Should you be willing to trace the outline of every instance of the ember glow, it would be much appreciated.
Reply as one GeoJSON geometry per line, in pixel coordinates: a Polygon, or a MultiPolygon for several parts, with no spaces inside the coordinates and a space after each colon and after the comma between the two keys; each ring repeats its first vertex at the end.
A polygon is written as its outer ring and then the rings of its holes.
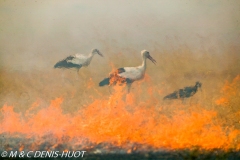
{"type": "MultiPolygon", "coordinates": [[[[131,93],[126,95],[126,88],[119,86],[115,86],[114,91],[110,96],[106,96],[101,99],[96,99],[73,114],[63,112],[61,105],[66,99],[59,97],[54,99],[45,107],[39,107],[39,102],[37,101],[24,113],[18,113],[14,111],[14,106],[10,106],[6,104],[1,108],[1,123],[0,134],[5,136],[6,140],[2,146],[1,150],[12,149],[9,145],[10,141],[9,137],[14,137],[26,139],[17,144],[19,150],[28,150],[41,148],[44,143],[50,144],[44,149],[49,150],[59,148],[59,145],[63,145],[62,149],[65,150],[70,146],[75,149],[88,148],[92,148],[100,144],[106,144],[105,149],[109,146],[114,146],[122,149],[125,153],[130,153],[134,150],[150,150],[166,149],[171,150],[197,147],[208,150],[215,149],[220,149],[224,150],[233,149],[240,150],[240,146],[238,142],[239,130],[233,127],[226,127],[223,120],[219,118],[217,110],[212,109],[210,110],[204,109],[205,107],[198,104],[195,104],[184,110],[184,104],[175,102],[171,105],[165,104],[160,100],[155,99],[151,95],[146,101],[138,100],[138,95],[131,93]],[[175,107],[171,114],[165,114],[164,107],[175,107]]],[[[230,99],[234,99],[239,93],[231,91],[238,89],[240,83],[239,75],[230,83],[226,83],[222,90],[228,90],[233,94],[222,95],[216,102],[219,108],[227,104],[221,99],[227,99],[230,104],[230,99]]],[[[152,88],[147,88],[149,95],[162,93],[152,88]]],[[[136,85],[143,85],[140,82],[136,85]]]]}

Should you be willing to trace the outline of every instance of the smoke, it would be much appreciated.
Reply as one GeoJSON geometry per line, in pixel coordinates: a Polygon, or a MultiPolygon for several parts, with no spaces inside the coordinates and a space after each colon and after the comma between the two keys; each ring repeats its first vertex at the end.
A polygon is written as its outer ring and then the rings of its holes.
{"type": "MultiPolygon", "coordinates": [[[[12,134],[8,136],[9,123],[12,124],[12,133],[17,131],[25,133],[33,129],[32,126],[40,126],[38,130],[34,130],[38,136],[41,130],[44,136],[50,129],[54,130],[53,123],[65,124],[67,132],[80,125],[79,130],[84,125],[83,121],[94,123],[88,126],[97,126],[87,128],[85,136],[95,137],[97,133],[102,133],[97,138],[104,137],[112,126],[120,127],[115,133],[121,133],[125,136],[124,143],[128,138],[121,126],[128,127],[130,120],[136,127],[134,139],[139,135],[139,129],[144,134],[148,131],[150,135],[155,132],[156,136],[160,136],[161,143],[168,139],[169,144],[172,144],[172,136],[161,137],[162,124],[169,126],[166,133],[175,133],[175,139],[188,144],[179,148],[189,146],[191,139],[195,139],[195,144],[200,143],[198,134],[203,137],[202,145],[211,146],[213,137],[217,137],[215,146],[220,144],[217,140],[222,139],[221,147],[230,140],[237,144],[239,140],[234,131],[239,129],[238,117],[239,103],[238,97],[239,89],[239,80],[240,58],[239,1],[235,0],[190,1],[186,0],[178,1],[160,0],[146,1],[142,0],[128,1],[113,1],[109,0],[101,1],[93,0],[89,1],[75,0],[70,1],[58,0],[48,1],[11,0],[0,2],[0,107],[1,111],[0,119],[5,120],[2,126],[2,135],[8,135],[2,138],[5,144],[10,144],[12,134]],[[133,83],[130,94],[126,96],[124,90],[118,95],[109,93],[109,87],[98,87],[98,83],[105,78],[113,68],[128,66],[136,66],[141,64],[140,50],[147,49],[157,62],[157,66],[147,60],[147,68],[145,77],[143,81],[133,83]],[[69,70],[53,69],[54,64],[69,55],[77,53],[87,54],[94,48],[98,48],[105,57],[95,56],[88,68],[81,68],[78,75],[75,70],[69,70]],[[202,90],[197,92],[193,97],[184,101],[162,101],[164,96],[180,88],[194,85],[197,80],[203,84],[202,90]],[[108,117],[105,121],[107,129],[101,126],[104,117],[108,117]],[[200,134],[205,125],[207,136],[200,134]],[[57,108],[50,103],[60,100],[57,108]],[[192,138],[191,129],[196,132],[196,138],[192,138]],[[42,126],[45,119],[50,127],[42,126]],[[82,119],[81,115],[90,117],[87,119],[82,119]],[[136,123],[143,117],[142,124],[136,123]],[[23,129],[22,124],[26,125],[28,129],[23,129]],[[110,105],[105,111],[101,109],[110,105]],[[111,111],[119,109],[116,113],[111,111]],[[143,130],[141,126],[147,127],[143,130]],[[125,112],[129,117],[124,116],[125,112]],[[31,118],[36,121],[29,121],[31,118]]],[[[46,136],[40,147],[49,141],[55,136],[46,136]]],[[[55,126],[56,131],[63,132],[59,127],[55,126]]],[[[79,131],[74,129],[74,133],[78,137],[79,131]]],[[[133,134],[132,130],[129,130],[129,135],[133,134]]],[[[160,142],[153,139],[154,144],[160,142]]],[[[27,140],[23,138],[17,142],[27,140]]]]}
{"type": "MultiPolygon", "coordinates": [[[[166,51],[177,50],[185,45],[195,52],[211,54],[225,52],[230,45],[239,46],[239,2],[236,0],[226,2],[217,0],[209,1],[200,1],[194,2],[186,0],[182,1],[166,1],[168,0],[146,2],[142,0],[138,1],[94,1],[46,1],[12,1],[1,1],[1,33],[0,37],[1,57],[1,66],[8,69],[24,71],[29,70],[50,70],[55,62],[70,54],[79,53],[89,53],[92,48],[98,48],[106,55],[107,59],[115,63],[116,59],[110,59],[111,55],[121,53],[129,58],[138,57],[141,50],[146,49],[152,52],[153,56],[157,54],[162,54],[166,51]]],[[[106,61],[101,60],[99,64],[106,65],[106,61]]]]}
{"type": "Polygon", "coordinates": [[[152,57],[158,61],[157,65],[153,65],[149,60],[148,64],[147,73],[155,86],[167,92],[201,81],[209,94],[216,93],[226,80],[232,80],[239,72],[239,18],[238,1],[221,1],[217,0],[209,1],[169,1],[165,0],[161,1],[103,1],[67,1],[12,1],[1,1],[0,16],[1,20],[0,27],[0,64],[1,106],[6,103],[18,104],[20,111],[30,105],[38,99],[43,99],[47,103],[56,97],[62,96],[67,97],[66,110],[74,110],[74,106],[89,103],[89,96],[99,96],[98,92],[102,92],[108,95],[108,89],[102,88],[97,92],[92,89],[86,89],[90,82],[94,88],[112,70],[111,63],[114,67],[135,66],[141,64],[140,50],[148,49],[152,57]],[[55,63],[71,54],[80,53],[89,53],[92,48],[97,48],[104,54],[104,58],[96,55],[89,67],[80,69],[80,78],[74,70],[64,70],[52,69],[55,63]],[[73,97],[77,95],[77,99],[73,97]]]}

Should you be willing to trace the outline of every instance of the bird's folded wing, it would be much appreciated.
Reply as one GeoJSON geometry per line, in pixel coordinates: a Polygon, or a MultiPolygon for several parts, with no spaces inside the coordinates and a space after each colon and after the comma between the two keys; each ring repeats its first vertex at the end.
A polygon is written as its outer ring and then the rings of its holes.
{"type": "Polygon", "coordinates": [[[142,74],[140,70],[134,67],[124,67],[125,72],[123,72],[118,74],[119,76],[124,78],[128,78],[132,80],[135,80],[141,78],[142,74]]]}
{"type": "Polygon", "coordinates": [[[81,56],[77,57],[75,55],[75,57],[71,59],[67,59],[68,64],[69,63],[78,64],[84,64],[86,62],[87,58],[85,56],[81,56]]]}
{"type": "Polygon", "coordinates": [[[78,54],[76,54],[73,56],[79,59],[87,59],[87,56],[86,56],[82,54],[76,53],[78,54]]]}

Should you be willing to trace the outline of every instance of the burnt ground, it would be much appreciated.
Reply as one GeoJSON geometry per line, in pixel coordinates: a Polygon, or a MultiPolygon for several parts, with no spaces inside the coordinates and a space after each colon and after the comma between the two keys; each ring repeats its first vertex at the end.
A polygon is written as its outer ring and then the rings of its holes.
{"type": "MultiPolygon", "coordinates": [[[[55,159],[53,160],[62,159],[72,159],[95,160],[156,160],[191,160],[236,160],[240,159],[240,151],[234,149],[230,149],[226,151],[220,149],[204,150],[198,147],[193,147],[189,149],[178,149],[174,150],[160,149],[156,149],[149,146],[138,144],[129,144],[129,148],[118,147],[114,145],[107,143],[94,144],[89,142],[85,142],[90,147],[84,147],[84,145],[75,145],[70,142],[57,145],[53,143],[45,141],[39,143],[35,146],[33,145],[36,140],[32,138],[23,138],[22,135],[15,136],[15,138],[11,137],[8,137],[8,134],[1,134],[0,139],[1,145],[0,152],[2,155],[3,151],[8,151],[8,156],[10,151],[21,153],[20,152],[22,149],[25,153],[29,151],[59,151],[59,153],[63,152],[67,147],[69,151],[86,151],[83,157],[79,156],[76,158],[60,158],[60,154],[57,158],[42,158],[38,157],[33,159],[50,159],[48,160],[55,159]],[[24,148],[20,149],[23,144],[24,148]],[[127,153],[130,149],[131,153],[127,153]]],[[[26,158],[26,154],[24,158],[19,158],[19,153],[15,158],[0,158],[1,159],[32,159],[30,158],[26,158]]],[[[32,154],[28,154],[32,157],[35,156],[32,154]]],[[[54,142],[54,137],[51,138],[54,142]]]]}
{"type": "MultiPolygon", "coordinates": [[[[51,159],[57,160],[58,159],[73,159],[92,160],[217,160],[215,159],[222,160],[238,160],[240,157],[240,152],[228,151],[229,152],[217,151],[209,151],[201,152],[197,150],[192,151],[182,150],[178,150],[180,151],[168,152],[153,152],[141,153],[121,154],[87,154],[82,158],[33,158],[37,160],[44,159],[52,160],[51,159]]],[[[30,159],[28,158],[3,158],[6,159],[30,159]]]]}

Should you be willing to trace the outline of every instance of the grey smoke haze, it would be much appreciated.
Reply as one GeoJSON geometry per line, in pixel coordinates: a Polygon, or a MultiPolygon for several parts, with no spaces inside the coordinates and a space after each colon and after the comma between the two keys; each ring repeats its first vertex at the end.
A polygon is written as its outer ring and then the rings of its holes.
{"type": "Polygon", "coordinates": [[[194,1],[190,0],[154,0],[150,1],[144,0],[106,0],[102,1],[96,0],[86,1],[70,0],[72,1],[58,0],[49,1],[15,0],[4,1],[0,0],[0,53],[1,67],[16,70],[38,69],[43,70],[53,67],[54,63],[59,60],[70,54],[79,53],[89,53],[92,48],[97,48],[103,52],[106,56],[117,53],[128,54],[132,53],[137,54],[143,49],[154,51],[159,53],[163,50],[177,49],[180,45],[186,45],[197,52],[212,50],[217,53],[223,52],[225,46],[233,45],[240,46],[240,0],[198,0],[194,1]]]}

